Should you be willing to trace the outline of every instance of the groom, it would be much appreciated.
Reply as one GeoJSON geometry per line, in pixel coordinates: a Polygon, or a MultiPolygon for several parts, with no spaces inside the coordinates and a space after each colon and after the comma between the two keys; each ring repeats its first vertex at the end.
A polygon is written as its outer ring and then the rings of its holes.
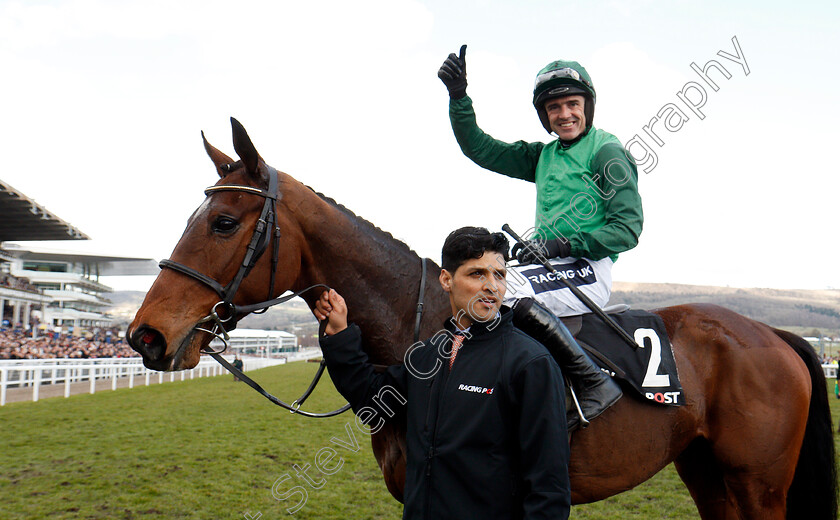
{"type": "Polygon", "coordinates": [[[484,228],[464,227],[449,234],[442,249],[442,268],[439,278],[443,290],[449,294],[452,316],[443,324],[440,332],[417,348],[408,349],[404,365],[390,366],[385,372],[376,373],[363,349],[359,327],[347,324],[347,307],[343,298],[333,290],[323,293],[313,312],[319,320],[329,319],[321,345],[332,381],[357,413],[387,393],[403,404],[397,417],[404,417],[407,424],[407,448],[404,519],[567,519],[570,511],[570,491],[567,465],[569,459],[562,375],[558,366],[543,346],[513,326],[511,310],[502,306],[505,291],[507,240],[501,233],[491,233],[484,228]]]}

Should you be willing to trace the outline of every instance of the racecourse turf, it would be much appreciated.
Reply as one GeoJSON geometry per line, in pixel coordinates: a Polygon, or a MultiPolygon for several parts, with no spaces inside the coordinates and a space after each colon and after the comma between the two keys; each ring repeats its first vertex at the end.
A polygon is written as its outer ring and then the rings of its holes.
{"type": "MultiPolygon", "coordinates": [[[[77,396],[8,404],[0,409],[0,518],[4,519],[260,519],[264,520],[290,516],[286,510],[301,506],[292,517],[307,519],[398,519],[403,507],[388,494],[370,448],[369,437],[359,432],[350,413],[328,419],[310,419],[292,415],[272,405],[249,388],[227,375],[77,396]],[[324,475],[315,468],[316,464],[332,474],[324,475]]],[[[595,504],[573,506],[573,519],[696,519],[696,508],[671,465],[653,479],[631,491],[595,504]]],[[[298,362],[249,373],[267,389],[290,402],[304,390],[318,365],[298,362]]],[[[304,408],[322,412],[343,404],[326,376],[304,408]]],[[[840,401],[831,397],[832,413],[837,418],[840,401]]]]}

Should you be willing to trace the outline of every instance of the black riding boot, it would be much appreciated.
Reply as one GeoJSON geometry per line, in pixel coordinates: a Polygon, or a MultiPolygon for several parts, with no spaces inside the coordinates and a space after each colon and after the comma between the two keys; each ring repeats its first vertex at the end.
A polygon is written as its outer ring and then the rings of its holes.
{"type": "MultiPolygon", "coordinates": [[[[595,365],[583,350],[560,319],[542,305],[531,298],[524,298],[517,302],[513,310],[514,325],[521,330],[544,345],[558,363],[564,375],[570,379],[573,385],[586,421],[582,423],[585,428],[587,422],[598,416],[621,397],[622,393],[618,385],[595,365]]],[[[570,422],[570,430],[577,425],[570,422]]]]}

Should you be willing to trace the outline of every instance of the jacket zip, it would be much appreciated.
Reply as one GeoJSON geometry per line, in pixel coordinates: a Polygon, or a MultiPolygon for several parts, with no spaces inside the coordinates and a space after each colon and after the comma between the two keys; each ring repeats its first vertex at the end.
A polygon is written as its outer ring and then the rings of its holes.
{"type": "MultiPolygon", "coordinates": [[[[431,468],[432,460],[435,454],[436,438],[439,425],[439,414],[443,397],[451,374],[448,368],[443,368],[445,371],[441,376],[440,384],[436,398],[437,401],[434,416],[434,423],[429,450],[427,454],[426,481],[426,490],[425,519],[431,519],[431,493],[432,489],[431,482],[431,468]]],[[[431,408],[432,400],[430,397],[429,405],[431,408]]],[[[427,419],[429,414],[427,412],[427,419]]]]}

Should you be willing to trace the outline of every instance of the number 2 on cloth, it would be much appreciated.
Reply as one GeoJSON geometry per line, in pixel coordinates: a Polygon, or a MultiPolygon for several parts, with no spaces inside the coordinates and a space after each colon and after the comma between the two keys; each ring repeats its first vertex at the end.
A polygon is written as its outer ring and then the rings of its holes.
{"type": "Polygon", "coordinates": [[[670,377],[666,374],[657,374],[661,361],[661,343],[659,337],[653,329],[647,328],[641,328],[635,330],[634,337],[635,341],[643,348],[646,348],[645,339],[650,339],[650,356],[646,373],[642,387],[666,387],[670,386],[670,377]]]}

